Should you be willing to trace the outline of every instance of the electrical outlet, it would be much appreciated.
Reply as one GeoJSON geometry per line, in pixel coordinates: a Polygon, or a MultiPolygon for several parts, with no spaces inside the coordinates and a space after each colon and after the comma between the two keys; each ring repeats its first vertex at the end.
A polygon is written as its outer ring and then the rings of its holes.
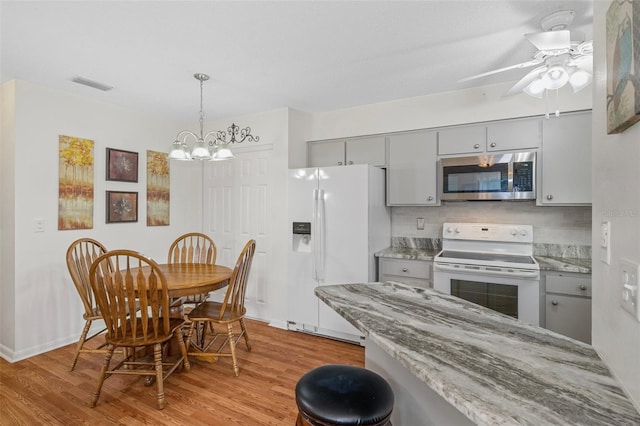
{"type": "Polygon", "coordinates": [[[425,226],[425,219],[423,218],[417,218],[417,229],[420,230],[424,230],[425,226]]]}
{"type": "Polygon", "coordinates": [[[610,243],[611,239],[611,225],[609,221],[606,221],[601,223],[600,247],[601,261],[609,265],[610,265],[611,253],[610,243]]]}
{"type": "Polygon", "coordinates": [[[636,263],[626,260],[621,260],[620,277],[622,295],[621,306],[639,321],[640,321],[640,291],[639,287],[640,265],[636,263]]]}

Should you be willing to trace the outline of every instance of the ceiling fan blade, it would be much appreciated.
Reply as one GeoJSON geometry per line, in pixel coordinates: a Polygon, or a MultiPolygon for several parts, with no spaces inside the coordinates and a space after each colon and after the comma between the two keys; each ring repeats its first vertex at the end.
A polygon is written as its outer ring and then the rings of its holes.
{"type": "Polygon", "coordinates": [[[525,38],[537,48],[542,51],[569,49],[571,46],[571,38],[569,30],[557,30],[555,31],[550,31],[535,33],[525,34],[525,38]]]}
{"type": "Polygon", "coordinates": [[[531,71],[527,74],[506,92],[503,96],[509,96],[517,94],[522,92],[522,90],[526,87],[541,74],[546,71],[548,67],[546,65],[537,68],[531,71]]]}
{"type": "Polygon", "coordinates": [[[513,69],[520,69],[540,64],[542,61],[542,59],[532,59],[532,60],[525,62],[502,68],[490,71],[480,74],[468,77],[458,80],[459,83],[464,82],[483,77],[513,69]]]}

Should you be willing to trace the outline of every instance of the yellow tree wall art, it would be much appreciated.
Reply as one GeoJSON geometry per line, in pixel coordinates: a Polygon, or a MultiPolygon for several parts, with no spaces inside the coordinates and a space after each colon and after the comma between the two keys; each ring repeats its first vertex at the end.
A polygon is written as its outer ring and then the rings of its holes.
{"type": "Polygon", "coordinates": [[[58,230],[83,229],[93,229],[94,161],[93,150],[95,141],[75,137],[59,135],[59,189],[58,230]]]}
{"type": "Polygon", "coordinates": [[[170,183],[169,162],[167,153],[147,150],[147,226],[164,226],[169,225],[170,211],[170,183]]]}

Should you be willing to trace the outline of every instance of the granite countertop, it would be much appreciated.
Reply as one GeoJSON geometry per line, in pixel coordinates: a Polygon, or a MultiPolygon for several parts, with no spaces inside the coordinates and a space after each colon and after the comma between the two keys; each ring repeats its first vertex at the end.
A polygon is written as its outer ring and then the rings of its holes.
{"type": "Polygon", "coordinates": [[[432,260],[437,255],[440,250],[438,249],[425,249],[405,247],[390,247],[374,254],[376,257],[387,258],[406,259],[417,260],[432,260]]]}
{"type": "Polygon", "coordinates": [[[640,425],[640,415],[621,389],[609,370],[591,346],[547,330],[533,326],[455,297],[429,289],[417,288],[397,283],[369,283],[365,284],[349,284],[318,287],[315,292],[318,297],[361,331],[369,341],[377,345],[476,424],[485,425],[519,424],[536,425],[552,424],[573,425],[640,425]]]}
{"type": "Polygon", "coordinates": [[[592,262],[590,258],[572,258],[562,257],[542,256],[534,255],[534,257],[538,263],[541,271],[546,271],[569,272],[591,274],[592,270],[591,266],[592,262]]]}
{"type": "MultiPolygon", "coordinates": [[[[559,256],[533,255],[540,266],[540,270],[543,271],[569,272],[591,274],[591,258],[576,258],[559,256]]],[[[412,259],[410,260],[432,260],[438,253],[441,249],[430,249],[406,247],[390,247],[375,253],[375,256],[381,258],[412,259]]]]}

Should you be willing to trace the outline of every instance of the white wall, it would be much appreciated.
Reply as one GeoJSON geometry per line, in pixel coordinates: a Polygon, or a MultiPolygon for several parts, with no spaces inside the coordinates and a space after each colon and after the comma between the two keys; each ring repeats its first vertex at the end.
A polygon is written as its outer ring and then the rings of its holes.
{"type": "Polygon", "coordinates": [[[138,250],[158,260],[166,260],[166,249],[176,236],[186,231],[201,230],[201,168],[183,164],[171,165],[171,226],[146,227],[146,149],[167,152],[179,127],[176,123],[152,118],[143,114],[20,81],[3,84],[3,119],[13,111],[15,115],[15,125],[6,129],[3,121],[2,160],[2,297],[1,303],[2,316],[1,355],[8,360],[18,360],[77,340],[83,325],[82,316],[83,308],[68,275],[65,262],[66,248],[77,238],[88,236],[100,240],[109,248],[129,248],[138,250]],[[75,136],[94,140],[94,229],[58,231],[58,135],[75,136]],[[139,183],[105,182],[105,151],[107,147],[139,152],[139,183]],[[105,224],[105,190],[139,191],[138,223],[105,224]],[[34,222],[36,218],[44,219],[45,231],[35,233],[34,222]],[[15,103],[10,99],[15,87],[15,103]],[[12,245],[12,233],[16,234],[12,245]]]}
{"type": "Polygon", "coordinates": [[[640,122],[619,135],[607,135],[606,124],[606,31],[605,18],[610,2],[595,1],[594,6],[594,66],[595,74],[593,92],[593,147],[592,156],[594,160],[592,177],[593,191],[593,274],[592,337],[593,345],[640,409],[640,323],[620,307],[621,296],[620,261],[625,258],[640,264],[640,122]],[[608,265],[598,260],[600,243],[599,226],[602,221],[611,221],[611,263],[608,265]]]}
{"type": "MultiPolygon", "coordinates": [[[[335,111],[313,114],[308,140],[318,140],[428,128],[509,118],[543,115],[546,111],[546,101],[522,94],[506,97],[501,96],[511,87],[511,83],[497,85],[399,100],[335,111]]],[[[549,104],[550,112],[554,111],[557,106],[561,112],[591,109],[593,95],[586,89],[574,95],[568,86],[560,90],[558,102],[553,95],[549,104]]]]}

